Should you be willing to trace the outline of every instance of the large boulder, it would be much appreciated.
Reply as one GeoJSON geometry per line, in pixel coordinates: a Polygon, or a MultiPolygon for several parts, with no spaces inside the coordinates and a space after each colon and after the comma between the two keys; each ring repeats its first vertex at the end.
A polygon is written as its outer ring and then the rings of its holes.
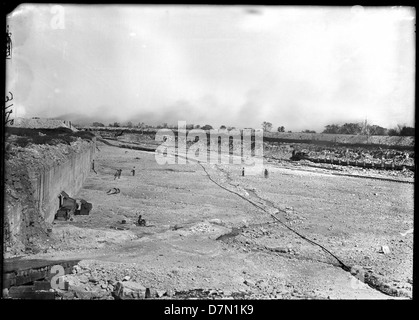
{"type": "Polygon", "coordinates": [[[142,285],[136,282],[130,281],[122,281],[124,282],[119,281],[116,285],[113,294],[116,300],[117,299],[124,299],[122,300],[131,299],[142,299],[149,298],[150,296],[150,290],[142,285]]]}

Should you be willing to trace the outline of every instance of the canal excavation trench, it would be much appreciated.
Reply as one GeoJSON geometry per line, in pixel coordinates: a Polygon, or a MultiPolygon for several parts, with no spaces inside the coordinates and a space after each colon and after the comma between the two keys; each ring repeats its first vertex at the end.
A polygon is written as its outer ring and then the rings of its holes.
{"type": "MultiPolygon", "coordinates": [[[[360,279],[359,275],[360,271],[363,276],[362,281],[370,287],[387,295],[395,297],[400,296],[406,296],[401,291],[396,288],[392,286],[387,284],[384,277],[379,277],[375,272],[376,270],[373,272],[366,267],[360,267],[356,264],[352,263],[347,263],[346,259],[348,258],[345,250],[338,250],[338,254],[335,253],[337,252],[336,247],[332,248],[328,245],[325,245],[329,248],[327,248],[321,244],[324,244],[327,237],[318,237],[314,237],[309,233],[311,236],[307,236],[307,232],[301,231],[297,225],[295,229],[295,223],[296,223],[294,218],[299,217],[303,213],[307,216],[307,212],[309,213],[312,211],[307,209],[307,207],[301,207],[298,205],[304,205],[304,202],[307,202],[307,199],[301,197],[301,203],[299,199],[299,201],[293,201],[288,197],[286,197],[287,205],[293,205],[292,207],[284,206],[283,202],[279,205],[275,203],[277,201],[275,197],[273,202],[271,196],[271,199],[267,199],[266,195],[269,197],[269,194],[266,194],[258,187],[258,183],[265,183],[265,184],[269,183],[273,183],[274,181],[275,174],[272,175],[272,180],[259,179],[260,181],[258,182],[258,179],[249,180],[252,183],[246,185],[245,180],[240,179],[240,183],[236,183],[238,175],[234,175],[235,180],[231,178],[231,173],[225,170],[219,166],[214,167],[220,172],[224,174],[220,176],[218,173],[214,174],[210,170],[211,167],[204,166],[200,164],[202,168],[206,175],[199,173],[202,172],[199,168],[199,166],[197,170],[178,170],[178,168],[173,169],[169,167],[164,169],[162,168],[150,168],[149,172],[154,172],[150,176],[147,181],[144,181],[146,187],[150,181],[156,177],[159,171],[176,175],[176,180],[179,174],[188,173],[187,176],[189,177],[191,173],[196,175],[196,179],[201,179],[204,181],[208,179],[218,186],[210,188],[214,190],[219,188],[232,193],[236,194],[236,196],[241,198],[242,200],[246,200],[246,203],[250,203],[253,207],[247,206],[251,209],[247,209],[246,215],[240,215],[240,211],[237,211],[238,217],[233,219],[229,218],[226,218],[225,222],[223,221],[222,225],[230,228],[230,231],[223,234],[225,232],[225,228],[219,230],[223,230],[217,234],[217,237],[213,237],[212,239],[223,243],[221,249],[224,248],[223,250],[229,247],[234,250],[238,249],[241,252],[236,252],[242,257],[241,250],[244,249],[248,249],[246,255],[249,254],[249,257],[253,257],[255,252],[256,254],[259,252],[267,256],[271,256],[272,261],[276,261],[279,257],[284,258],[289,258],[291,265],[294,264],[290,261],[294,260],[301,260],[303,266],[305,261],[311,261],[319,263],[323,263],[326,265],[332,266],[338,270],[338,268],[343,270],[350,274],[355,279],[360,279]],[[322,250],[317,250],[325,257],[323,258],[316,259],[316,255],[313,256],[310,252],[306,253],[300,250],[296,254],[295,250],[291,250],[286,247],[277,246],[275,243],[284,243],[284,241],[281,241],[287,239],[287,233],[291,234],[296,237],[296,239],[301,239],[303,243],[309,243],[308,247],[313,246],[322,250]],[[263,232],[257,231],[262,228],[270,232],[273,230],[283,229],[278,227],[278,223],[279,224],[289,231],[284,233],[281,231],[276,233],[282,235],[281,233],[285,234],[285,237],[282,239],[275,236],[267,242],[271,241],[271,243],[266,244],[256,241],[252,233],[259,232],[261,239],[264,239],[264,235],[263,232]],[[264,217],[266,212],[273,220],[268,222],[254,223],[250,223],[246,222],[242,223],[241,224],[240,219],[249,219],[253,222],[257,221],[259,215],[257,211],[261,210],[264,217]],[[346,258],[342,263],[342,257],[346,258]],[[253,215],[256,218],[249,218],[253,215]],[[253,208],[257,208],[259,210],[254,210],[253,208]],[[290,226],[294,223],[294,227],[290,226]],[[200,178],[200,174],[203,177],[200,178]],[[258,188],[252,188],[256,186],[258,188]],[[224,178],[226,175],[227,179],[224,178]],[[237,222],[238,224],[240,226],[237,226],[237,222]],[[289,203],[287,202],[292,201],[289,203]],[[276,240],[272,239],[275,238],[276,240]],[[312,238],[313,240],[309,239],[312,238]],[[323,254],[326,253],[326,255],[323,254]],[[287,220],[289,221],[284,221],[287,220]]],[[[163,216],[154,216],[148,213],[149,219],[157,226],[156,230],[152,229],[151,233],[147,234],[147,237],[142,237],[146,240],[143,242],[138,242],[136,238],[142,238],[137,236],[132,243],[133,249],[132,253],[130,252],[127,258],[131,259],[131,255],[133,257],[141,253],[146,252],[145,249],[141,249],[141,251],[138,251],[140,247],[147,246],[153,235],[159,233],[164,234],[167,230],[168,232],[166,233],[171,235],[171,237],[162,235],[161,238],[167,239],[171,239],[175,240],[175,246],[173,246],[177,255],[179,251],[181,242],[177,242],[181,240],[185,241],[186,239],[185,235],[191,231],[187,231],[180,230],[178,234],[178,232],[172,232],[178,229],[187,229],[188,225],[187,221],[193,220],[199,221],[197,220],[202,220],[202,216],[199,217],[199,219],[195,218],[196,217],[185,212],[187,215],[182,219],[186,221],[174,221],[170,219],[179,213],[171,209],[173,211],[164,211],[164,213],[170,215],[169,220],[167,217],[163,218],[163,216]],[[150,236],[149,240],[146,238],[150,236]],[[174,225],[176,227],[170,227],[174,225]]],[[[197,289],[185,290],[187,287],[187,285],[183,285],[179,290],[173,297],[178,298],[204,298],[202,299],[209,298],[215,298],[219,297],[219,292],[209,291],[206,289],[197,289]]],[[[116,208],[118,208],[117,203],[118,199],[121,199],[121,201],[131,201],[134,205],[134,201],[136,201],[135,204],[140,204],[140,201],[143,201],[142,198],[135,198],[131,193],[128,193],[128,185],[125,185],[125,188],[121,187],[121,194],[114,197],[112,201],[115,201],[116,208]],[[138,201],[137,199],[142,199],[138,201]]],[[[204,219],[211,219],[211,215],[213,218],[220,218],[224,220],[224,216],[218,215],[214,215],[216,209],[210,205],[204,205],[204,208],[207,208],[208,216],[203,209],[202,212],[206,214],[204,219]]],[[[163,210],[167,206],[165,198],[162,197],[163,193],[161,193],[161,188],[158,182],[156,185],[156,192],[160,192],[159,196],[161,197],[160,205],[163,210]]],[[[205,203],[211,204],[211,201],[215,201],[216,198],[211,198],[213,194],[218,196],[222,196],[223,191],[215,193],[211,193],[213,192],[212,190],[210,194],[207,192],[205,193],[205,197],[211,197],[205,203]]],[[[89,192],[93,195],[99,194],[100,189],[93,187],[94,183],[91,182],[92,186],[89,185],[85,192],[89,192]]],[[[182,207],[187,206],[188,200],[187,196],[187,192],[183,192],[181,196],[184,197],[182,207]]],[[[160,250],[164,253],[164,257],[166,257],[166,252],[171,249],[160,247],[163,242],[158,244],[160,245],[154,250],[160,250]]],[[[163,255],[155,253],[151,254],[150,257],[146,256],[149,261],[149,265],[154,266],[150,259],[156,259],[152,256],[161,256],[163,255]]],[[[179,194],[178,189],[179,188],[175,182],[171,187],[177,196],[178,198],[179,194]]],[[[106,218],[108,220],[104,221],[101,215],[102,223],[107,222],[114,218],[110,213],[106,213],[106,218]]],[[[237,291],[237,287],[231,291],[233,292],[237,292],[237,298],[245,297],[242,292],[237,291]]],[[[184,251],[184,255],[189,257],[193,257],[192,253],[194,249],[188,251],[184,251]]],[[[195,192],[196,192],[198,198],[193,197],[193,201],[202,201],[197,190],[200,191],[198,188],[195,192]]],[[[79,227],[85,228],[87,226],[81,225],[85,219],[80,219],[78,223],[79,227]]],[[[125,184],[131,183],[129,179],[131,179],[126,177],[125,180],[122,180],[121,183],[127,183],[125,184]]],[[[197,210],[193,207],[189,207],[188,212],[193,212],[197,210]]],[[[189,186],[187,191],[190,192],[191,187],[193,190],[193,185],[189,186]]],[[[297,179],[295,188],[300,187],[297,179]]],[[[223,202],[220,202],[222,205],[227,207],[227,203],[223,202]]],[[[143,172],[143,169],[138,168],[138,173],[143,172]]],[[[144,172],[140,178],[147,177],[144,172]]],[[[90,227],[96,227],[91,224],[95,222],[93,220],[90,224],[90,227]]],[[[261,218],[260,221],[265,221],[269,219],[267,219],[261,218]]],[[[197,241],[192,238],[190,243],[195,244],[192,241],[197,241]]],[[[313,219],[321,218],[313,215],[313,219]]],[[[319,225],[322,225],[323,221],[319,220],[319,225]]],[[[325,268],[328,270],[333,272],[332,268],[325,268]]],[[[329,236],[332,233],[328,232],[325,236],[329,236]]],[[[204,288],[201,283],[199,287],[195,288],[204,288]]],[[[331,214],[326,209],[325,214],[331,214]]],[[[386,186],[383,184],[376,184],[379,186],[386,186]]],[[[121,202],[121,205],[125,206],[125,202],[121,202]]],[[[324,206],[320,203],[316,205],[320,206],[318,207],[324,206]]],[[[118,210],[116,210],[118,217],[120,216],[118,210]]],[[[337,229],[334,234],[336,234],[340,231],[337,229]]],[[[105,199],[106,196],[103,197],[104,201],[110,201],[105,199]]],[[[132,205],[127,203],[127,208],[132,205]]],[[[348,225],[348,228],[353,230],[353,228],[348,225]]],[[[164,276],[161,281],[166,281],[164,276]]],[[[239,204],[239,207],[245,207],[241,204],[239,204]]],[[[336,206],[336,210],[339,210],[339,206],[336,206]]],[[[102,169],[102,176],[104,171],[106,169],[102,169]]],[[[340,188],[340,185],[336,185],[337,188],[340,188]]],[[[32,284],[30,281],[25,284],[32,284]]],[[[190,183],[190,178],[188,178],[188,183],[190,183]]],[[[288,195],[285,191],[283,195],[288,195]]],[[[317,219],[313,221],[317,224],[317,219]]],[[[128,243],[122,246],[130,245],[128,243]]],[[[164,177],[164,181],[168,178],[164,177]]],[[[242,201],[237,201],[235,202],[239,203],[242,201]]],[[[201,252],[205,252],[203,248],[201,252]]],[[[380,256],[384,258],[384,254],[380,256]]],[[[176,263],[176,259],[172,260],[176,263]]],[[[329,182],[325,181],[326,185],[329,182]]],[[[104,208],[103,203],[101,208],[104,208]]],[[[109,228],[109,223],[106,227],[109,228]]],[[[196,236],[193,233],[192,235],[194,237],[196,236]]],[[[159,238],[159,235],[154,238],[159,238]]],[[[99,179],[95,177],[92,179],[99,179]]],[[[285,175],[285,179],[291,179],[287,178],[285,175]]],[[[229,197],[222,197],[226,199],[229,197]]],[[[177,198],[174,200],[178,202],[177,198]]],[[[158,208],[156,208],[156,211],[160,209],[158,208]]],[[[101,179],[107,179],[105,178],[98,178],[101,179]]],[[[106,209],[106,212],[109,210],[110,209],[106,209]]],[[[125,155],[126,159],[127,157],[129,156],[125,155]]],[[[294,174],[297,176],[300,174],[294,174]]],[[[310,182],[310,179],[306,180],[310,182]]],[[[318,214],[317,210],[315,214],[318,214]]],[[[301,219],[305,219],[303,216],[301,219]]],[[[298,264],[294,265],[300,265],[298,261],[298,264]]],[[[285,243],[290,243],[288,242],[285,241],[285,243]]],[[[201,184],[204,186],[206,184],[201,184]]],[[[102,209],[103,213],[105,211],[102,209]]],[[[233,215],[234,213],[236,211],[233,211],[233,215]]],[[[345,228],[341,230],[346,230],[345,228]]],[[[133,232],[138,232],[134,230],[133,232]]],[[[229,251],[227,249],[226,253],[229,251]]],[[[287,261],[289,259],[284,259],[287,261]]],[[[187,279],[185,277],[185,282],[187,279]]],[[[230,170],[230,167],[227,169],[230,170]]],[[[136,155],[132,156],[132,158],[136,155]]],[[[176,195],[172,195],[172,197],[174,196],[176,195]]],[[[154,242],[150,242],[150,244],[154,242]]],[[[155,245],[157,246],[157,242],[155,245]]],[[[320,265],[320,269],[322,268],[320,265]]],[[[105,166],[102,167],[105,168],[105,166]]],[[[208,182],[205,183],[208,184],[208,182]]],[[[99,240],[96,241],[99,242],[99,240]]],[[[362,263],[359,264],[362,265],[362,263]]],[[[167,282],[161,282],[166,283],[167,282]]],[[[92,181],[95,182],[97,181],[92,181]]],[[[139,182],[134,182],[137,183],[139,182]]],[[[271,189],[274,190],[276,189],[271,189]]],[[[344,211],[347,212],[349,211],[344,211]]],[[[195,247],[190,247],[193,248],[195,247]]],[[[318,281],[320,280],[315,280],[318,281]]]]}

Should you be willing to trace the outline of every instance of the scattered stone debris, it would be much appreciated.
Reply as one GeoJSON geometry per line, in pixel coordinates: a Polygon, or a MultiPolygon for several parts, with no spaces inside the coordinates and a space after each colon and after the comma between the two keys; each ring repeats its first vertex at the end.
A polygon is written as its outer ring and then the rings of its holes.
{"type": "Polygon", "coordinates": [[[212,232],[215,230],[210,224],[205,222],[201,222],[189,228],[190,231],[196,233],[201,233],[212,232]]]}
{"type": "Polygon", "coordinates": [[[7,291],[7,295],[3,297],[13,299],[26,299],[47,300],[54,300],[56,296],[55,290],[51,289],[46,289],[46,291],[43,287],[41,290],[37,289],[35,285],[28,285],[24,286],[20,286],[12,287],[7,291]]]}
{"type": "Polygon", "coordinates": [[[163,297],[166,293],[166,291],[164,290],[157,290],[156,293],[156,297],[159,297],[157,298],[163,297]]]}
{"type": "Polygon", "coordinates": [[[239,292],[233,292],[228,290],[224,291],[215,289],[194,289],[190,290],[172,292],[171,294],[165,294],[165,296],[169,297],[173,296],[177,299],[239,299],[243,299],[247,295],[247,291],[243,289],[240,289],[239,292]]]}
{"type": "Polygon", "coordinates": [[[170,289],[166,291],[166,296],[168,297],[172,297],[176,294],[175,290],[170,289]]]}
{"type": "Polygon", "coordinates": [[[210,223],[222,226],[224,225],[223,221],[221,219],[213,218],[215,219],[211,219],[207,221],[210,222],[210,223]]]}
{"type": "Polygon", "coordinates": [[[244,283],[245,284],[252,287],[255,286],[255,282],[254,282],[250,280],[245,280],[244,283]]]}
{"type": "Polygon", "coordinates": [[[390,250],[388,246],[384,245],[382,247],[381,245],[380,253],[387,254],[391,253],[390,252],[390,250]]]}
{"type": "Polygon", "coordinates": [[[113,189],[109,189],[107,192],[108,195],[115,194],[116,194],[120,193],[120,189],[118,188],[111,188],[113,189]]]}
{"type": "Polygon", "coordinates": [[[363,268],[362,267],[358,265],[355,265],[351,267],[350,272],[351,274],[360,280],[364,281],[364,276],[365,272],[363,268]]]}
{"type": "Polygon", "coordinates": [[[413,234],[413,230],[415,229],[412,228],[410,229],[405,232],[400,233],[403,237],[407,235],[408,234],[413,234]]]}
{"type": "Polygon", "coordinates": [[[112,225],[114,226],[110,226],[111,229],[120,230],[127,230],[130,228],[127,226],[118,226],[112,225]]]}
{"type": "Polygon", "coordinates": [[[284,247],[274,247],[266,246],[266,249],[273,252],[286,253],[288,253],[288,249],[284,247]]]}

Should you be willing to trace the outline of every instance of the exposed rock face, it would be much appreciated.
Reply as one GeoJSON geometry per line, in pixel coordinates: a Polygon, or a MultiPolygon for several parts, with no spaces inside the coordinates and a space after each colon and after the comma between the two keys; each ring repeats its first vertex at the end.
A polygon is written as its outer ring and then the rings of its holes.
{"type": "Polygon", "coordinates": [[[35,241],[42,241],[42,237],[47,235],[47,225],[53,221],[55,214],[59,207],[58,195],[63,191],[67,192],[70,196],[74,196],[80,189],[90,170],[95,151],[95,139],[91,141],[79,139],[70,144],[44,145],[31,144],[24,148],[14,145],[8,145],[7,151],[5,155],[5,201],[4,205],[5,213],[4,218],[5,248],[6,252],[18,252],[35,244],[35,241]]]}
{"type": "Polygon", "coordinates": [[[264,135],[265,138],[272,138],[288,140],[294,140],[313,141],[311,142],[320,141],[326,141],[343,144],[370,144],[392,146],[409,146],[413,147],[415,143],[415,137],[407,136],[376,136],[358,135],[338,134],[308,133],[289,133],[269,132],[265,132],[264,135]]]}
{"type": "Polygon", "coordinates": [[[116,286],[115,287],[114,294],[117,299],[144,299],[150,295],[149,291],[147,288],[140,284],[132,281],[125,281],[121,282],[117,282],[116,286]]]}

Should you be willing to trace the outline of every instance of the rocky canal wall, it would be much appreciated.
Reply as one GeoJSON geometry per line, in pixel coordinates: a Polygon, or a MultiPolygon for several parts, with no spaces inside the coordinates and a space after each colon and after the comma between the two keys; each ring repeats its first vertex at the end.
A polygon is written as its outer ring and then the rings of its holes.
{"type": "Polygon", "coordinates": [[[69,144],[46,145],[48,144],[36,145],[32,144],[26,147],[21,147],[14,145],[8,145],[5,157],[5,201],[4,206],[5,212],[4,219],[5,251],[20,251],[37,240],[41,240],[43,234],[47,233],[48,225],[53,222],[55,214],[60,205],[58,196],[63,190],[71,196],[75,196],[82,186],[90,171],[96,148],[96,139],[88,140],[79,139],[69,144]]]}

